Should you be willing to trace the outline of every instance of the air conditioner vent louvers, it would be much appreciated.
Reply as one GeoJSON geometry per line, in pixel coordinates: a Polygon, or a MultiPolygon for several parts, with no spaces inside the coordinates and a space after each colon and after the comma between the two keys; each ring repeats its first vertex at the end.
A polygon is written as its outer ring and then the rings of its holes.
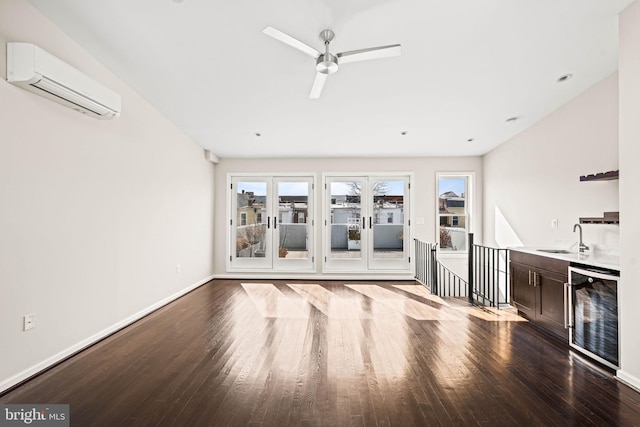
{"type": "Polygon", "coordinates": [[[44,78],[42,78],[31,85],[63,100],[71,103],[81,108],[89,110],[97,115],[104,116],[115,112],[100,104],[82,97],[72,90],[64,86],[56,84],[44,78]]]}

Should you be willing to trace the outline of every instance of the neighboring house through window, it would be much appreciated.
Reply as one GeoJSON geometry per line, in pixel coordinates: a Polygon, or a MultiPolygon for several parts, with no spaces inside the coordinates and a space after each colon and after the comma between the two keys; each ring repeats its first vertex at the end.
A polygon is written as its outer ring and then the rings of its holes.
{"type": "Polygon", "coordinates": [[[469,232],[470,218],[471,212],[470,207],[471,181],[472,175],[469,173],[458,173],[454,174],[444,173],[437,173],[437,188],[438,208],[437,217],[439,246],[441,251],[446,252],[467,252],[467,236],[469,232]]]}

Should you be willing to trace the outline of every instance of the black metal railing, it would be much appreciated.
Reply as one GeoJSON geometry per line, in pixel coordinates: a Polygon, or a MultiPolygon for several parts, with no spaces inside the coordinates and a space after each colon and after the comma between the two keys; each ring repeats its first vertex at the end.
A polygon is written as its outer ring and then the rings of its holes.
{"type": "Polygon", "coordinates": [[[439,291],[438,295],[442,297],[462,297],[466,295],[468,286],[468,282],[438,261],[437,264],[437,279],[438,285],[437,287],[439,291]]]}
{"type": "Polygon", "coordinates": [[[426,286],[431,293],[443,297],[466,297],[470,303],[499,308],[508,304],[509,300],[508,253],[508,249],[494,248],[475,244],[473,234],[469,232],[468,237],[469,246],[468,251],[468,279],[466,280],[441,263],[437,256],[437,243],[427,243],[415,239],[416,270],[415,274],[416,280],[426,286]]]}
{"type": "Polygon", "coordinates": [[[432,294],[438,294],[437,268],[436,265],[437,261],[436,250],[437,244],[424,242],[414,239],[415,247],[415,254],[417,261],[415,264],[415,274],[416,280],[426,286],[432,294]]]}
{"type": "Polygon", "coordinates": [[[509,253],[507,248],[496,248],[474,244],[473,239],[473,234],[469,233],[469,283],[470,294],[475,302],[481,305],[490,306],[498,308],[509,304],[509,276],[508,259],[509,253]]]}
{"type": "Polygon", "coordinates": [[[415,276],[416,280],[425,286],[432,294],[444,297],[457,297],[466,296],[466,290],[468,285],[466,281],[440,262],[437,257],[437,243],[427,243],[414,238],[416,259],[415,276]]]}

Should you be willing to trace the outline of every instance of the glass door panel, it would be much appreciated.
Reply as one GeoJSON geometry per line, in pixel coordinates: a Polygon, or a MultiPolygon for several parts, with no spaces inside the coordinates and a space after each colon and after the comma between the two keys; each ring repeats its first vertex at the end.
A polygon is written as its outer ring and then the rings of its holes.
{"type": "Polygon", "coordinates": [[[270,186],[268,181],[257,178],[249,180],[239,178],[232,181],[232,188],[236,191],[231,193],[234,214],[231,221],[232,229],[231,238],[233,266],[248,268],[260,268],[271,267],[271,240],[269,211],[270,207],[269,198],[269,192],[270,186]]]}
{"type": "Polygon", "coordinates": [[[343,269],[362,269],[366,264],[366,260],[363,256],[363,243],[367,241],[363,226],[365,219],[362,213],[362,192],[365,181],[363,178],[355,177],[342,178],[338,177],[332,177],[327,180],[326,204],[328,208],[327,234],[326,243],[328,247],[325,253],[329,253],[326,260],[328,268],[343,269]]]}
{"type": "Polygon", "coordinates": [[[274,247],[275,260],[274,267],[281,269],[295,269],[312,268],[313,209],[313,199],[311,196],[312,178],[276,178],[274,184],[277,194],[277,201],[274,205],[275,210],[273,219],[274,247]]]}
{"type": "Polygon", "coordinates": [[[370,179],[371,194],[369,198],[370,208],[370,218],[369,222],[371,239],[371,245],[369,253],[370,260],[369,269],[386,269],[409,268],[408,261],[408,248],[406,244],[408,233],[408,222],[405,215],[408,207],[408,177],[379,177],[370,179]]]}

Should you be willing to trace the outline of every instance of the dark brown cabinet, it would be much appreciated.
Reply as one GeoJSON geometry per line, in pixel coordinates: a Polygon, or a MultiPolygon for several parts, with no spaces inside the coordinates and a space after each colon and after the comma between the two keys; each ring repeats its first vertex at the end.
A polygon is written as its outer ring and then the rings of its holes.
{"type": "Polygon", "coordinates": [[[523,316],[557,336],[568,340],[568,331],[565,327],[565,284],[568,280],[568,272],[569,262],[512,250],[510,256],[511,302],[523,316]]]}

